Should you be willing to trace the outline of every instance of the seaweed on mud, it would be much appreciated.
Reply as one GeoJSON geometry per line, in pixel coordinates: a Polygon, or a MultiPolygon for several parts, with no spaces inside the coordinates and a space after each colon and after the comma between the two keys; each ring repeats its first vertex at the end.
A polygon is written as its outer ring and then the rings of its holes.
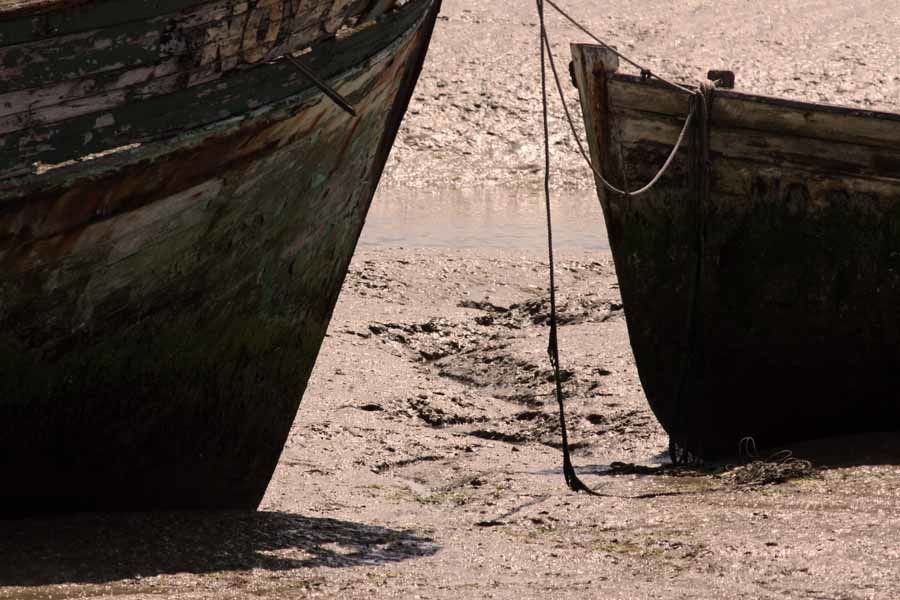
{"type": "Polygon", "coordinates": [[[776,454],[765,460],[759,459],[731,468],[723,475],[724,479],[737,486],[759,486],[779,484],[792,480],[808,478],[817,476],[817,470],[811,461],[794,457],[789,451],[785,450],[776,454]]]}
{"type": "Polygon", "coordinates": [[[486,422],[487,418],[483,416],[473,416],[464,414],[450,413],[431,403],[422,398],[413,398],[408,401],[410,407],[414,412],[418,418],[425,422],[429,426],[437,428],[441,428],[454,425],[470,424],[486,422]]]}
{"type": "MultiPolygon", "coordinates": [[[[562,300],[557,308],[557,324],[562,325],[574,325],[592,322],[603,322],[622,315],[623,305],[619,303],[591,298],[589,294],[562,300]]],[[[522,303],[510,306],[510,311],[521,319],[529,319],[533,325],[549,325],[549,300],[544,298],[529,299],[522,303]]]]}
{"type": "Polygon", "coordinates": [[[817,476],[817,472],[811,461],[795,457],[790,450],[784,450],[777,452],[766,459],[760,458],[757,452],[755,440],[750,436],[741,440],[739,447],[739,454],[744,461],[741,465],[727,468],[723,478],[738,486],[759,486],[783,483],[792,480],[817,476]]]}

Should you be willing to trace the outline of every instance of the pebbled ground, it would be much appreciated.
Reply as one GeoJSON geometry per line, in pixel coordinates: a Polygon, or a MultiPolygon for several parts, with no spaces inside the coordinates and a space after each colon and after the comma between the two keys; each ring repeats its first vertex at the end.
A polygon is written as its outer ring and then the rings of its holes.
{"type": "MultiPolygon", "coordinates": [[[[660,75],[677,81],[696,82],[711,68],[735,70],[737,89],[754,93],[900,113],[900,13],[894,0],[864,0],[850,3],[833,0],[682,0],[610,0],[600,3],[590,0],[558,0],[558,4],[605,41],[660,75]]],[[[385,177],[386,184],[418,188],[539,186],[542,176],[538,35],[535,1],[481,2],[474,0],[445,0],[426,66],[385,177]]],[[[593,180],[570,135],[556,95],[551,105],[551,136],[555,158],[554,185],[567,188],[592,188],[593,180]]],[[[548,31],[576,124],[582,132],[577,95],[565,72],[570,58],[569,43],[591,41],[560,18],[548,5],[548,31]]]]}

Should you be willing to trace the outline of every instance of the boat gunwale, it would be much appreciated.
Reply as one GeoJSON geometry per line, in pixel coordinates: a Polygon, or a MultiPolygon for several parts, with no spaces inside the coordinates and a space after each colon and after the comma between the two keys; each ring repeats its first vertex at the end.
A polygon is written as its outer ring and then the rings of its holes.
{"type": "MultiPolygon", "coordinates": [[[[737,100],[742,100],[796,110],[821,112],[843,116],[881,119],[900,123],[900,113],[859,108],[853,106],[838,104],[820,103],[802,100],[717,88],[715,94],[716,99],[720,97],[737,100]]],[[[650,86],[676,94],[681,94],[686,99],[690,96],[682,91],[672,87],[668,84],[657,80],[647,80],[638,75],[628,73],[616,72],[611,75],[611,81],[650,86]]],[[[697,86],[687,83],[679,83],[690,90],[698,90],[697,86]]],[[[669,112],[660,112],[659,114],[676,114],[669,112]]]]}
{"type": "MultiPolygon", "coordinates": [[[[860,140],[830,139],[799,134],[794,130],[764,131],[738,123],[716,125],[711,134],[711,152],[718,157],[764,165],[773,165],[805,172],[811,175],[835,174],[894,185],[900,181],[900,146],[866,144],[860,140]],[[738,135],[745,140],[743,144],[734,139],[738,135]],[[873,163],[872,156],[877,156],[881,163],[873,163]],[[772,146],[763,147],[768,140],[772,146]],[[886,169],[888,164],[897,166],[886,169]]],[[[657,145],[665,157],[683,125],[683,116],[646,111],[619,105],[610,105],[610,126],[622,146],[629,147],[648,145],[657,145]],[[649,127],[641,130],[646,121],[649,127]]],[[[683,148],[690,148],[694,142],[688,139],[683,142],[683,148]]]]}
{"type": "Polygon", "coordinates": [[[0,48],[82,33],[89,31],[160,18],[183,11],[218,2],[220,0],[165,0],[165,7],[157,8],[159,1],[142,0],[146,4],[153,4],[155,8],[135,11],[141,7],[129,6],[126,10],[131,12],[126,18],[102,18],[82,24],[64,20],[66,12],[78,9],[89,4],[98,4],[101,12],[108,11],[110,15],[121,14],[121,0],[26,0],[16,3],[0,4],[0,48]],[[35,19],[46,21],[41,27],[36,27],[35,19]],[[53,18],[61,19],[60,23],[49,23],[53,18]],[[22,21],[32,21],[30,28],[22,21]]]}
{"type": "MultiPolygon", "coordinates": [[[[768,135],[789,135],[836,144],[847,143],[878,150],[895,150],[900,147],[900,114],[884,111],[876,111],[841,105],[834,105],[755,94],[732,90],[717,89],[713,98],[713,108],[709,116],[712,128],[735,128],[755,131],[768,135]]],[[[644,79],[639,76],[612,71],[608,76],[608,100],[610,112],[624,108],[643,113],[684,118],[688,111],[689,94],[658,81],[644,79]]],[[[688,89],[697,89],[689,84],[688,89]]]]}
{"type": "MultiPolygon", "coordinates": [[[[111,149],[97,157],[86,161],[79,157],[41,173],[33,172],[0,178],[0,210],[17,203],[28,202],[30,198],[77,185],[86,180],[97,180],[140,163],[156,161],[163,157],[185,151],[212,138],[230,135],[250,123],[273,122],[289,118],[298,111],[328,100],[311,81],[307,86],[290,95],[237,114],[153,140],[111,149]]],[[[409,10],[419,13],[410,25],[388,42],[350,67],[331,76],[331,79],[343,78],[354,72],[369,68],[374,61],[390,60],[389,56],[421,27],[428,14],[428,8],[437,0],[418,0],[409,2],[389,13],[399,18],[409,10]]],[[[246,73],[255,69],[274,68],[274,63],[266,63],[240,71],[246,73]]],[[[328,40],[337,44],[353,39],[353,34],[328,40]]],[[[360,32],[370,29],[367,22],[355,31],[360,32]]]]}

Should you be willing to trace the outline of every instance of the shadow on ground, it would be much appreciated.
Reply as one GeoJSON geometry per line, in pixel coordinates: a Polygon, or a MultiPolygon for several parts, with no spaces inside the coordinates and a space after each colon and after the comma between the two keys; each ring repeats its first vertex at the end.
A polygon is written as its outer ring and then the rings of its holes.
{"type": "Polygon", "coordinates": [[[275,512],[223,513],[97,514],[0,522],[0,586],[36,586],[69,583],[104,583],[143,576],[182,573],[204,573],[237,570],[262,569],[277,571],[301,568],[326,567],[336,568],[396,562],[434,554],[439,547],[431,539],[409,532],[358,523],[275,512]]]}
{"type": "MultiPolygon", "coordinates": [[[[723,469],[747,463],[751,460],[774,461],[783,460],[785,456],[808,461],[814,469],[824,470],[863,466],[900,465],[900,432],[872,432],[863,434],[853,434],[786,443],[779,447],[760,449],[753,457],[735,455],[684,468],[674,467],[669,460],[668,453],[664,452],[649,458],[646,464],[631,464],[619,463],[576,465],[576,472],[581,475],[614,476],[629,475],[645,476],[686,474],[691,476],[720,473],[723,469]]],[[[562,467],[538,471],[537,474],[563,477],[562,467]]],[[[572,460],[577,464],[577,458],[572,460]]]]}

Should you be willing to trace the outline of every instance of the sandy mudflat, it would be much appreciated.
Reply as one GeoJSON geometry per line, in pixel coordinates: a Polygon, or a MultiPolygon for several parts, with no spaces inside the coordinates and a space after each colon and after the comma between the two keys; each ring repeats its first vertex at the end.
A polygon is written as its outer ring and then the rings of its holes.
{"type": "Polygon", "coordinates": [[[585,481],[605,495],[596,498],[567,492],[560,476],[555,413],[546,358],[545,270],[542,255],[528,250],[367,249],[356,257],[297,421],[259,514],[90,516],[38,522],[0,523],[0,581],[0,598],[114,597],[119,598],[506,598],[801,598],[892,599],[900,597],[900,473],[895,454],[881,452],[878,445],[898,448],[898,436],[840,441],[842,448],[853,447],[857,461],[847,464],[820,457],[816,475],[766,486],[737,486],[728,473],[657,473],[611,465],[615,461],[653,465],[663,458],[667,440],[647,408],[628,345],[622,308],[610,259],[599,252],[565,251],[560,258],[562,345],[574,459],[585,481]]]}
{"type": "MultiPolygon", "coordinates": [[[[0,524],[0,598],[528,598],[715,598],[900,599],[900,473],[897,435],[841,440],[837,448],[853,450],[854,461],[841,461],[817,454],[815,474],[775,485],[737,485],[731,471],[667,473],[612,465],[616,461],[652,466],[664,460],[667,440],[647,407],[627,340],[626,325],[611,260],[602,250],[563,250],[559,258],[563,326],[561,337],[574,459],[585,481],[604,495],[594,498],[566,491],[559,470],[557,422],[546,357],[546,270],[542,249],[366,247],[358,251],[296,423],[259,514],[90,516],[0,524]]],[[[743,90],[900,111],[900,9],[892,2],[585,1],[564,3],[606,37],[660,71],[693,80],[711,67],[733,67],[743,90]]],[[[533,187],[540,180],[535,49],[536,30],[532,3],[447,0],[428,65],[377,202],[388,202],[412,187],[533,187]]],[[[558,118],[553,122],[557,185],[589,191],[590,183],[558,118]]],[[[560,58],[574,36],[554,17],[550,22],[560,58]]]]}

